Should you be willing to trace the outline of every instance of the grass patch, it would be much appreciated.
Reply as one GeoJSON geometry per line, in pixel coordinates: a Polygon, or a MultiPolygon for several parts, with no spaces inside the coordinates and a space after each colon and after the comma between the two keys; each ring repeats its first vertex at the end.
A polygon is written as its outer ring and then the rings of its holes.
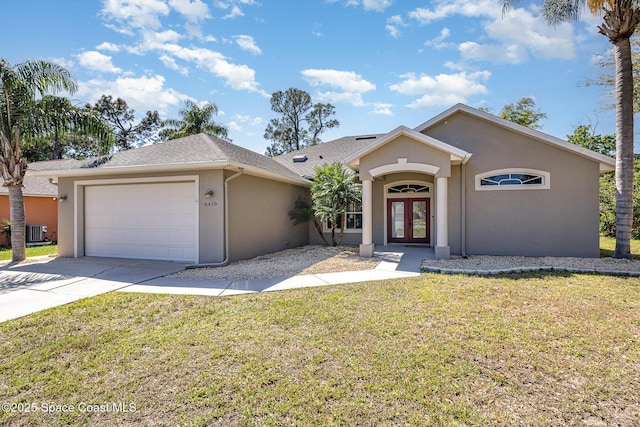
{"type": "MultiPolygon", "coordinates": [[[[48,255],[56,255],[58,252],[58,245],[45,245],[43,246],[35,246],[26,248],[26,258],[32,257],[48,255]]],[[[12,250],[9,248],[0,248],[0,260],[12,260],[12,250]]]]}
{"type": "Polygon", "coordinates": [[[410,279],[237,296],[226,298],[110,293],[0,324],[0,394],[4,402],[65,405],[119,403],[135,405],[136,412],[13,413],[0,411],[0,425],[179,425],[183,426],[278,425],[636,425],[640,420],[640,404],[637,387],[640,382],[640,279],[586,275],[536,274],[486,278],[429,274],[410,279]]]}
{"type": "MultiPolygon", "coordinates": [[[[614,237],[600,236],[600,254],[601,258],[608,257],[612,257],[614,253],[615,249],[615,245],[616,241],[614,237]]],[[[634,239],[630,240],[631,253],[632,259],[636,259],[640,260],[640,240],[634,239]]]]}

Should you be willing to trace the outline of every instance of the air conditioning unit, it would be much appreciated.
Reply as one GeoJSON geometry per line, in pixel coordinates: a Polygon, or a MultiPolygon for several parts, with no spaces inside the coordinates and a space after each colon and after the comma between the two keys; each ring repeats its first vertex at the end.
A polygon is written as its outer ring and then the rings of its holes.
{"type": "Polygon", "coordinates": [[[37,242],[41,242],[45,241],[45,235],[47,231],[47,225],[26,225],[26,242],[28,243],[37,242]]]}

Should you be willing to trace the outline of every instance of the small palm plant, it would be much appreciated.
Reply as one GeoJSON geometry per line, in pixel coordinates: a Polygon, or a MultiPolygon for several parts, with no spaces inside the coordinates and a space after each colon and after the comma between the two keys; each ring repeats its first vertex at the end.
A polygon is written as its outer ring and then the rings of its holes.
{"type": "Polygon", "coordinates": [[[314,171],[313,183],[311,187],[312,203],[315,214],[322,221],[330,224],[331,230],[331,242],[332,246],[340,245],[343,237],[346,223],[346,213],[351,204],[359,204],[361,201],[361,188],[354,171],[345,167],[340,163],[334,163],[315,168],[314,171]],[[340,228],[340,233],[336,241],[336,228],[340,228]]]}
{"type": "Polygon", "coordinates": [[[2,233],[5,237],[5,240],[8,247],[11,247],[11,221],[4,218],[0,224],[2,233]]]}
{"type": "Polygon", "coordinates": [[[314,227],[323,241],[327,245],[329,244],[325,237],[323,233],[321,224],[317,220],[312,205],[309,204],[308,201],[303,198],[299,198],[295,201],[294,208],[288,212],[289,218],[293,223],[295,225],[308,222],[313,222],[314,227]]]}

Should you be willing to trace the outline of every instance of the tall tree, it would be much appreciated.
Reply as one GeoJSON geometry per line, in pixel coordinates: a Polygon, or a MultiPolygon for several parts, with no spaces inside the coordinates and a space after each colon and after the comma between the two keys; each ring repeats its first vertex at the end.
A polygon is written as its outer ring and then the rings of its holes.
{"type": "Polygon", "coordinates": [[[512,103],[505,105],[499,115],[502,118],[533,129],[540,129],[541,127],[539,121],[547,118],[547,114],[536,108],[535,101],[530,97],[523,97],[515,104],[512,103]]]}
{"type": "MultiPolygon", "coordinates": [[[[631,258],[630,243],[633,219],[633,182],[634,168],[633,143],[634,139],[633,110],[634,103],[633,92],[633,72],[630,39],[640,22],[640,10],[638,0],[543,0],[541,11],[547,22],[553,25],[563,22],[577,20],[586,3],[592,14],[604,17],[598,29],[614,46],[615,71],[616,140],[616,166],[615,170],[616,186],[616,247],[614,253],[614,258],[631,258]]],[[[501,0],[504,12],[520,0],[501,0]]]]}
{"type": "Polygon", "coordinates": [[[159,140],[158,132],[161,126],[161,121],[157,111],[147,111],[144,117],[136,124],[135,111],[129,107],[124,99],[118,98],[114,100],[112,96],[102,95],[100,99],[92,106],[87,106],[100,114],[111,126],[114,130],[115,134],[115,141],[116,149],[120,151],[138,147],[150,143],[155,143],[159,140]]]}
{"type": "Polygon", "coordinates": [[[0,58],[0,165],[4,185],[8,188],[10,207],[10,219],[12,226],[11,240],[13,251],[12,260],[18,262],[25,259],[25,215],[22,188],[27,165],[27,161],[22,151],[23,137],[23,126],[29,122],[35,122],[37,98],[46,95],[50,92],[65,91],[73,94],[77,89],[77,83],[74,77],[63,67],[53,63],[44,61],[27,61],[13,66],[0,58]]]}
{"type": "Polygon", "coordinates": [[[107,122],[102,119],[96,112],[89,109],[75,106],[67,98],[47,95],[36,101],[34,114],[23,124],[24,152],[28,159],[43,160],[55,160],[70,157],[74,157],[73,152],[75,147],[79,148],[76,141],[81,141],[96,151],[95,155],[107,154],[113,145],[112,130],[107,122]]]}
{"type": "Polygon", "coordinates": [[[594,128],[590,125],[579,125],[574,130],[573,134],[567,135],[567,141],[574,144],[578,145],[599,153],[609,156],[615,156],[616,144],[616,139],[615,135],[604,135],[596,134],[594,128]]]}
{"type": "Polygon", "coordinates": [[[206,103],[201,107],[191,100],[185,100],[185,107],[179,111],[181,119],[167,119],[162,122],[163,129],[160,132],[160,137],[165,140],[169,140],[197,134],[204,133],[226,139],[228,138],[228,131],[225,126],[214,121],[213,118],[218,112],[218,108],[216,104],[212,103],[206,103]]]}
{"type": "Polygon", "coordinates": [[[284,92],[280,91],[273,93],[271,99],[271,109],[282,116],[277,119],[272,119],[265,130],[264,138],[274,142],[267,149],[266,155],[272,156],[290,152],[312,145],[321,143],[319,136],[327,129],[339,126],[338,120],[330,118],[335,114],[335,108],[332,104],[312,103],[311,97],[307,92],[294,88],[290,88],[284,92]]]}
{"type": "Polygon", "coordinates": [[[331,240],[332,246],[340,246],[346,225],[346,212],[348,212],[350,204],[360,204],[362,195],[360,183],[358,184],[355,172],[340,163],[334,163],[314,168],[314,176],[312,182],[311,191],[313,211],[324,222],[328,222],[331,227],[331,240]],[[337,228],[341,229],[337,241],[335,234],[337,228]]]}

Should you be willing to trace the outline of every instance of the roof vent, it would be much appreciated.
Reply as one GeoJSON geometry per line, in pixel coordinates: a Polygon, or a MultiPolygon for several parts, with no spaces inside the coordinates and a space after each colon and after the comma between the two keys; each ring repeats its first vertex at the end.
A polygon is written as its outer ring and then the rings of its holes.
{"type": "Polygon", "coordinates": [[[305,155],[295,155],[293,158],[293,162],[296,163],[302,163],[307,161],[308,157],[305,155]]]}
{"type": "Polygon", "coordinates": [[[375,139],[378,137],[376,136],[364,136],[362,137],[356,137],[355,140],[366,140],[375,139]]]}

